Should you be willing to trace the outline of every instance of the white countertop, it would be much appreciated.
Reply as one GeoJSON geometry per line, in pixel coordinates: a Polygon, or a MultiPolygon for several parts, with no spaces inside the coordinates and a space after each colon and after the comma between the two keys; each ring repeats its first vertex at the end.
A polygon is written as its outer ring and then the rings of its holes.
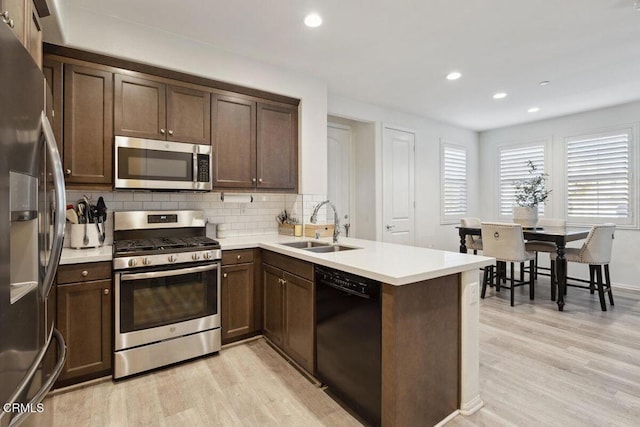
{"type": "MultiPolygon", "coordinates": [[[[482,256],[366,240],[340,237],[339,244],[360,248],[358,249],[327,253],[319,253],[283,246],[282,243],[307,240],[314,240],[307,237],[296,237],[271,234],[218,239],[223,250],[254,248],[258,247],[306,261],[359,275],[393,285],[402,285],[480,268],[492,264],[495,259],[482,256]]],[[[83,249],[63,248],[60,265],[104,261],[110,261],[112,257],[112,246],[104,246],[99,248],[83,249]]],[[[331,243],[332,238],[324,238],[320,241],[331,243]]]]}
{"type": "MultiPolygon", "coordinates": [[[[339,238],[339,244],[360,248],[351,250],[327,253],[316,253],[279,244],[299,240],[314,240],[309,238],[275,235],[218,239],[223,250],[259,247],[320,265],[326,266],[377,280],[393,285],[402,285],[476,269],[492,264],[495,258],[431,249],[350,238],[339,238]]],[[[323,238],[322,241],[331,242],[331,238],[323,238]]]]}
{"type": "Polygon", "coordinates": [[[63,248],[59,265],[96,262],[103,261],[112,261],[112,245],[106,245],[98,248],[75,249],[69,248],[63,248]]]}

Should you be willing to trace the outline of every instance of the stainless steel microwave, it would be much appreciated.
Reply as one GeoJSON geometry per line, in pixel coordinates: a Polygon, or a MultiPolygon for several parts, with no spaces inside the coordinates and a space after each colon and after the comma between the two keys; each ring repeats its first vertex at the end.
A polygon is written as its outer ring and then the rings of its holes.
{"type": "Polygon", "coordinates": [[[210,145],[203,145],[115,136],[115,189],[179,190],[199,190],[206,191],[212,189],[212,157],[210,145]]]}

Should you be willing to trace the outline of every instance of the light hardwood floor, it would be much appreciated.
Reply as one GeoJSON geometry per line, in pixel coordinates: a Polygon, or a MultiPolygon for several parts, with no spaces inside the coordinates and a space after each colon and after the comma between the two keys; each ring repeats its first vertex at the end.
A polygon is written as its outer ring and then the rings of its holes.
{"type": "MultiPolygon", "coordinates": [[[[527,287],[517,288],[516,307],[509,307],[508,290],[497,294],[491,289],[481,304],[480,366],[481,394],[486,406],[470,417],[457,416],[447,426],[570,426],[603,425],[640,426],[640,293],[614,289],[615,307],[604,313],[600,311],[598,298],[581,289],[570,289],[564,313],[558,312],[555,303],[548,300],[550,286],[542,280],[536,287],[536,301],[529,302],[527,287]]],[[[48,397],[48,410],[53,410],[54,425],[136,426],[140,425],[167,426],[211,426],[215,425],[276,426],[356,426],[360,424],[322,391],[308,381],[272,349],[263,338],[223,350],[219,355],[115,383],[110,381],[48,397]]]]}

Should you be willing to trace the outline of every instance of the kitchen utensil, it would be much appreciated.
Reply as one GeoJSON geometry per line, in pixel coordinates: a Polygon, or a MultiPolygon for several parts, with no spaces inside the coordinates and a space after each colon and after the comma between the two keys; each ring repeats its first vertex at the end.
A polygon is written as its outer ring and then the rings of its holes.
{"type": "Polygon", "coordinates": [[[85,196],[85,201],[82,201],[78,202],[78,209],[80,213],[80,215],[83,219],[84,227],[84,232],[83,243],[85,246],[89,244],[88,229],[88,204],[85,196]]]}
{"type": "Polygon", "coordinates": [[[105,239],[105,224],[107,217],[107,208],[105,203],[103,197],[99,197],[96,207],[97,211],[97,216],[98,220],[97,221],[99,233],[99,238],[100,244],[103,244],[105,239]],[[101,223],[101,228],[100,226],[101,223]]]}
{"type": "Polygon", "coordinates": [[[76,211],[72,208],[66,210],[66,219],[69,220],[70,223],[74,224],[78,224],[79,220],[76,211]]]}

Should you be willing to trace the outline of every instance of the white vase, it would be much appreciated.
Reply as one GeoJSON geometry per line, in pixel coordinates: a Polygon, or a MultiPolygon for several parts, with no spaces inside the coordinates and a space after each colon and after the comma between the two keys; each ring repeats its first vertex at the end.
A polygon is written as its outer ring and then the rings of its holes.
{"type": "Polygon", "coordinates": [[[535,228],[538,222],[538,206],[532,207],[514,206],[513,211],[513,219],[514,223],[520,224],[524,228],[535,228]]]}

